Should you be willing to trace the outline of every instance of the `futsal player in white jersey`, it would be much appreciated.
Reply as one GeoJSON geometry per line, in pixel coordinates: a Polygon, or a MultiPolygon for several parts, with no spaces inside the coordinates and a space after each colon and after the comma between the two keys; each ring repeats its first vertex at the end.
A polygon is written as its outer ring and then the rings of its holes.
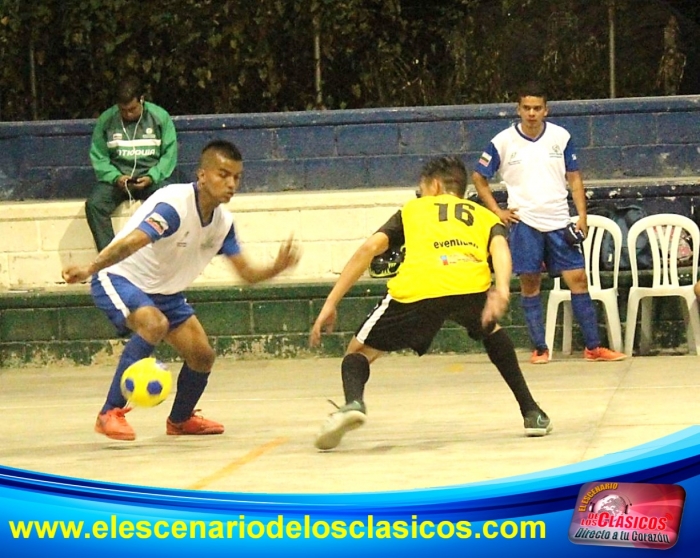
{"type": "Polygon", "coordinates": [[[510,225],[509,240],[513,262],[513,272],[519,276],[521,288],[521,300],[531,341],[534,348],[531,359],[533,364],[544,364],[550,361],[550,350],[545,341],[545,327],[540,293],[543,264],[551,277],[561,276],[572,293],[572,310],[583,334],[585,344],[584,359],[592,361],[615,361],[624,359],[626,355],[601,346],[595,307],[589,295],[580,243],[588,232],[585,190],[571,136],[566,129],[545,120],[548,113],[545,93],[536,83],[529,83],[518,94],[517,111],[520,121],[495,136],[480,157],[472,177],[479,197],[506,225],[510,225]],[[498,172],[507,187],[508,209],[500,209],[490,189],[489,182],[498,172]],[[568,229],[570,218],[567,197],[569,188],[579,217],[572,230],[568,229]]]}
{"type": "Polygon", "coordinates": [[[68,266],[62,272],[67,284],[83,281],[92,275],[91,292],[97,307],[104,311],[120,334],[133,333],[124,348],[103,407],[96,420],[95,431],[113,439],[135,440],[135,433],[124,417],[129,410],[120,388],[121,376],[129,365],[152,354],[157,344],[163,340],[172,345],[184,361],[177,380],[177,393],[165,427],[168,435],[222,434],[225,426],[201,416],[195,407],[205,388],[215,359],[215,353],[202,326],[182,293],[217,254],[224,255],[241,278],[248,283],[255,283],[274,277],[299,261],[299,250],[291,238],[281,245],[275,261],[269,266],[253,265],[242,251],[236,236],[232,215],[221,206],[229,201],[239,187],[243,168],[242,155],[231,142],[215,140],[202,150],[195,183],[170,185],[157,191],[141,205],[113,241],[88,266],[68,266]]]}

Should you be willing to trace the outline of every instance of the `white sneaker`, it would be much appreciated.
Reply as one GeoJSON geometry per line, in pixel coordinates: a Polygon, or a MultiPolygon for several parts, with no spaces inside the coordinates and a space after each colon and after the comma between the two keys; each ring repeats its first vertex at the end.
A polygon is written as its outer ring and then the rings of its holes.
{"type": "Polygon", "coordinates": [[[336,406],[338,410],[329,415],[316,438],[315,443],[315,447],[320,450],[329,450],[338,446],[342,438],[346,433],[362,426],[366,421],[366,408],[363,402],[353,401],[341,407],[336,406]]]}

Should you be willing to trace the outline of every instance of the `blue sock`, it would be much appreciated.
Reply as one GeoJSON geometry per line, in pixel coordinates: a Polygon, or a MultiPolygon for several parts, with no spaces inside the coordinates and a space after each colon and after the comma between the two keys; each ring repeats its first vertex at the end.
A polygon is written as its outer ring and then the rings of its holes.
{"type": "Polygon", "coordinates": [[[134,334],[125,346],[120,359],[114,376],[108,392],[106,401],[100,413],[104,413],[115,408],[122,408],[126,406],[127,402],[122,394],[120,384],[123,373],[130,365],[137,361],[152,355],[155,347],[137,334],[134,334]]]}
{"type": "Polygon", "coordinates": [[[600,347],[600,340],[598,332],[598,328],[597,313],[589,293],[571,294],[572,310],[575,318],[581,329],[583,335],[586,348],[593,349],[600,347]]]}
{"type": "Polygon", "coordinates": [[[172,422],[177,423],[183,422],[190,418],[208,382],[209,376],[209,372],[198,372],[193,370],[185,363],[184,363],[178,376],[177,385],[177,391],[169,418],[172,422]]]}
{"type": "Polygon", "coordinates": [[[543,313],[540,294],[528,297],[521,296],[521,305],[523,309],[530,338],[535,349],[539,350],[543,350],[547,349],[545,338],[545,327],[543,317],[543,313]]]}

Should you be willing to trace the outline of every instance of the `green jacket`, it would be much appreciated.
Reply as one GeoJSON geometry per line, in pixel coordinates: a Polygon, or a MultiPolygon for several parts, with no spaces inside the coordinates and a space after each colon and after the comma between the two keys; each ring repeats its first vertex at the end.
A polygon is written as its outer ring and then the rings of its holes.
{"type": "Polygon", "coordinates": [[[139,122],[123,123],[117,105],[112,106],[99,116],[92,137],[90,157],[97,179],[102,182],[113,184],[122,175],[137,177],[148,175],[156,185],[168,179],[174,171],[177,161],[177,140],[175,128],[170,116],[162,107],[145,101],[142,116],[139,122]]]}

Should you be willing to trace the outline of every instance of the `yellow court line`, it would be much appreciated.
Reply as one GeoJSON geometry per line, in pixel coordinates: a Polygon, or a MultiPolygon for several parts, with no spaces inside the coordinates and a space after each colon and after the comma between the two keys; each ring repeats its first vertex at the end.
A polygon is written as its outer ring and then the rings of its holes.
{"type": "Polygon", "coordinates": [[[200,490],[217,481],[225,477],[264,454],[264,453],[288,442],[288,438],[278,438],[254,449],[247,454],[208,476],[194,483],[187,488],[193,490],[200,490]]]}

